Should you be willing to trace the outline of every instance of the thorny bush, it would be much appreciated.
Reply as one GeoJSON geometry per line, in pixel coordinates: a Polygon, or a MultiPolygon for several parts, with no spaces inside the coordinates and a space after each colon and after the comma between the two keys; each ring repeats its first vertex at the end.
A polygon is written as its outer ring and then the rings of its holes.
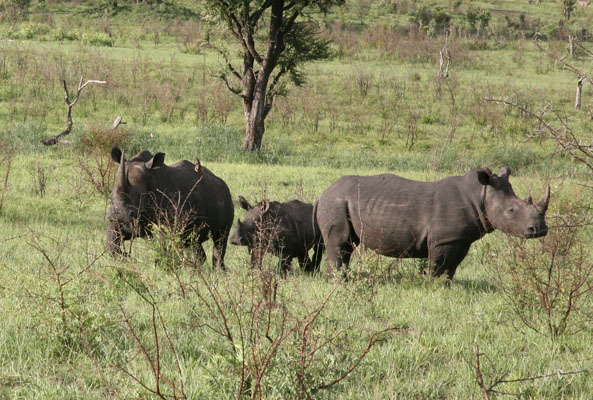
{"type": "Polygon", "coordinates": [[[509,307],[525,327],[554,338],[577,333],[591,325],[593,315],[586,307],[593,299],[593,264],[590,247],[589,208],[579,204],[577,200],[565,200],[556,215],[549,217],[551,228],[548,235],[538,240],[527,240],[511,237],[502,242],[499,254],[493,255],[491,263],[495,284],[502,292],[509,307]]]}

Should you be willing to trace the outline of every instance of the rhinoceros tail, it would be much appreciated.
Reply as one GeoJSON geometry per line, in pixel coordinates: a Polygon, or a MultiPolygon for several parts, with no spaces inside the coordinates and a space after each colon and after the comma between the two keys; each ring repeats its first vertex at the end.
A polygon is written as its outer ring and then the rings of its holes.
{"type": "Polygon", "coordinates": [[[325,248],[321,232],[317,220],[317,213],[318,201],[316,200],[313,207],[312,220],[313,227],[314,233],[314,243],[313,247],[314,251],[312,262],[313,266],[315,272],[319,271],[322,257],[325,248]]]}

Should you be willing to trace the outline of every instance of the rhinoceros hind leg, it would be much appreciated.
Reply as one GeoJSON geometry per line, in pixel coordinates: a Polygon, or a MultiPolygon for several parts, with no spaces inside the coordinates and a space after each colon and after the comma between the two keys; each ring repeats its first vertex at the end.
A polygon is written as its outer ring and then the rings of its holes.
{"type": "Polygon", "coordinates": [[[320,265],[322,258],[324,250],[324,245],[322,239],[320,239],[313,247],[314,251],[311,268],[312,272],[318,272],[320,269],[320,265]]]}
{"type": "Polygon", "coordinates": [[[216,236],[218,237],[212,236],[212,239],[214,243],[212,253],[212,263],[214,268],[219,268],[225,271],[224,259],[226,251],[228,236],[228,231],[226,235],[216,236]]]}
{"type": "Polygon", "coordinates": [[[206,254],[202,245],[203,244],[197,243],[195,246],[195,264],[197,267],[201,267],[204,263],[206,260],[206,254]]]}
{"type": "Polygon", "coordinates": [[[334,269],[340,271],[343,265],[348,266],[353,248],[353,241],[356,245],[359,241],[349,220],[348,210],[346,201],[332,204],[333,207],[319,207],[317,211],[317,219],[324,241],[328,257],[328,266],[327,273],[330,277],[334,275],[334,269]],[[324,221],[329,221],[329,223],[324,223],[324,221]]]}

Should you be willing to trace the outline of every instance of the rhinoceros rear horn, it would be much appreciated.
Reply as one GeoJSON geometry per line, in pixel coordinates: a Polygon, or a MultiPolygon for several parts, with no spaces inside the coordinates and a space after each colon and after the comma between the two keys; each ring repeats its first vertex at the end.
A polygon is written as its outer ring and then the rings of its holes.
{"type": "Polygon", "coordinates": [[[529,205],[533,204],[532,196],[530,194],[525,200],[525,202],[529,204],[529,205]]]}
{"type": "Polygon", "coordinates": [[[262,213],[266,213],[269,210],[270,206],[269,200],[265,199],[263,199],[261,205],[260,205],[262,213]]]}
{"type": "Polygon", "coordinates": [[[536,204],[536,206],[540,211],[544,213],[547,211],[549,203],[550,197],[550,186],[548,183],[547,187],[546,192],[544,196],[544,199],[536,204]]]}
{"type": "Polygon", "coordinates": [[[499,170],[498,176],[502,178],[507,178],[511,175],[511,171],[510,167],[506,166],[502,166],[499,170]]]}

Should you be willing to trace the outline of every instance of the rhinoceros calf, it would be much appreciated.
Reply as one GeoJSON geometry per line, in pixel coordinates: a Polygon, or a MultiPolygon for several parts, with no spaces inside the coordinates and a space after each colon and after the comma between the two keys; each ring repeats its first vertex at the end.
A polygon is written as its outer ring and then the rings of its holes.
{"type": "Polygon", "coordinates": [[[112,147],[111,158],[119,164],[115,183],[112,192],[106,243],[106,249],[112,256],[121,253],[121,245],[124,240],[150,235],[150,225],[154,223],[174,223],[181,224],[182,234],[187,241],[194,240],[197,244],[198,258],[206,258],[201,243],[211,238],[214,242],[212,262],[215,267],[224,268],[224,259],[228,238],[233,221],[234,209],[230,192],[225,182],[203,166],[184,160],[171,165],[164,164],[165,153],[158,153],[153,156],[149,151],[141,151],[130,159],[125,161],[123,151],[118,145],[112,147]]]}
{"type": "Polygon", "coordinates": [[[437,276],[445,274],[452,279],[458,266],[467,254],[472,243],[488,233],[498,229],[515,236],[533,238],[547,235],[545,215],[549,203],[550,189],[548,184],[544,200],[534,204],[530,196],[524,201],[516,196],[508,179],[511,173],[510,167],[501,167],[498,176],[486,168],[476,168],[461,176],[448,177],[435,182],[422,182],[410,180],[391,174],[372,176],[344,176],[331,185],[315,202],[315,219],[322,234],[328,254],[328,272],[331,276],[334,270],[348,265],[354,246],[361,244],[385,256],[407,258],[429,258],[430,272],[437,276]]]}
{"type": "Polygon", "coordinates": [[[272,253],[280,258],[282,272],[285,273],[289,270],[292,259],[296,257],[301,268],[308,272],[313,272],[318,270],[323,251],[323,247],[319,231],[315,231],[313,223],[313,205],[296,200],[283,203],[265,200],[255,206],[250,205],[243,196],[239,196],[239,205],[247,211],[243,221],[238,219],[230,239],[231,244],[247,246],[251,255],[252,265],[256,266],[266,252],[272,253]],[[310,258],[308,252],[314,246],[313,262],[310,258]]]}

